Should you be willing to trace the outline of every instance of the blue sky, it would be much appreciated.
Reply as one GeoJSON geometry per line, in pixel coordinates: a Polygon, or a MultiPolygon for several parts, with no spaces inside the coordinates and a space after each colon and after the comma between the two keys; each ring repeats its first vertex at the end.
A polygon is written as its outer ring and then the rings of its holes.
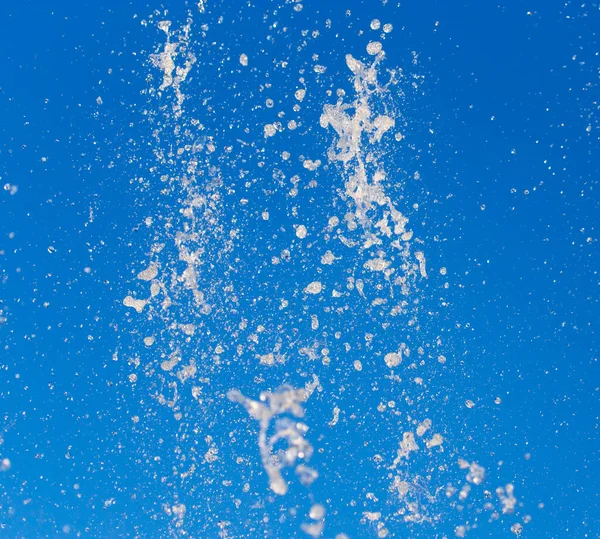
{"type": "MultiPolygon", "coordinates": [[[[598,3],[557,2],[361,2],[304,3],[300,11],[287,2],[207,2],[204,11],[184,2],[63,2],[56,8],[35,0],[2,5],[4,66],[0,79],[0,282],[0,397],[2,404],[0,495],[0,528],[4,537],[301,537],[310,507],[322,503],[326,509],[324,537],[376,537],[381,522],[392,537],[453,537],[465,525],[467,537],[514,537],[510,527],[519,522],[528,537],[599,537],[598,444],[598,213],[598,3]],[[398,84],[370,97],[373,114],[391,114],[401,141],[388,132],[380,143],[363,147],[386,170],[385,190],[415,233],[409,249],[426,253],[428,278],[416,277],[405,314],[393,318],[386,306],[399,298],[398,288],[363,270],[370,251],[361,247],[369,228],[341,231],[353,202],[343,189],[353,172],[327,157],[336,133],[319,126],[324,105],[355,100],[346,54],[368,63],[367,43],[382,41],[381,81],[395,68],[398,84]],[[225,396],[233,388],[254,400],[284,384],[302,388],[315,374],[322,385],[303,405],[317,479],[309,488],[299,483],[291,466],[283,471],[291,490],[281,498],[270,491],[257,446],[258,422],[225,396]],[[173,87],[158,92],[163,77],[148,58],[163,49],[166,37],[156,23],[169,19],[176,32],[191,14],[189,43],[175,33],[180,49],[177,64],[190,52],[196,60],[181,88],[185,98],[180,116],[173,112],[173,87]],[[427,418],[444,438],[443,450],[419,451],[392,468],[402,436],[427,418]],[[152,262],[158,264],[160,295],[140,314],[122,304],[125,296],[148,297],[149,284],[135,277],[152,262]],[[393,475],[406,478],[430,522],[406,523],[404,499],[390,486],[393,475]],[[484,489],[500,504],[495,488],[514,484],[519,506],[491,522],[484,489]],[[197,258],[199,300],[186,285],[177,231],[197,258]],[[160,366],[176,352],[198,369],[190,381],[160,366]],[[483,486],[468,482],[457,460],[477,462],[487,470],[483,486]],[[412,351],[392,373],[382,357],[402,344],[412,351]],[[265,139],[263,125],[295,118],[299,126],[265,139]],[[444,494],[448,483],[472,488],[465,503],[444,494]],[[320,296],[303,293],[307,283],[320,280],[326,287],[320,296]],[[342,257],[332,266],[319,263],[327,249],[342,257]],[[349,277],[364,281],[364,296],[347,287],[349,277]],[[273,351],[280,358],[270,367],[259,357],[273,351]],[[302,165],[306,158],[323,162],[314,172],[302,165]],[[159,304],[167,290],[173,305],[165,310],[159,304]],[[182,503],[187,511],[182,520],[172,511],[182,503]],[[307,238],[298,236],[298,223],[308,226],[307,238]],[[298,87],[306,88],[306,99],[293,98],[298,87]],[[382,514],[369,524],[365,512],[382,514]],[[334,214],[343,225],[327,227],[334,214]],[[329,426],[337,406],[340,422],[329,426]]],[[[404,259],[399,254],[393,263],[399,276],[404,259]]]]}

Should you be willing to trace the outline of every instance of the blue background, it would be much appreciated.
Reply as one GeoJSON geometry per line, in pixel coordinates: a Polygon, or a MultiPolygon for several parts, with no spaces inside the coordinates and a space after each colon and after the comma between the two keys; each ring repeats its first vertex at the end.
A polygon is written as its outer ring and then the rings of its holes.
{"type": "MultiPolygon", "coordinates": [[[[598,3],[514,2],[404,2],[400,8],[376,2],[306,4],[299,14],[281,5],[281,18],[289,28],[320,28],[324,36],[301,53],[294,53],[298,32],[278,37],[278,54],[306,60],[317,50],[330,78],[349,88],[343,57],[348,52],[360,57],[366,41],[356,34],[376,17],[395,26],[385,45],[387,64],[411,71],[412,51],[418,52],[423,84],[400,101],[410,143],[397,157],[407,170],[419,169],[422,180],[405,188],[407,198],[421,203],[420,213],[410,217],[425,241],[429,265],[449,268],[450,289],[442,289],[443,278],[433,271],[424,295],[427,302],[449,302],[426,331],[443,333],[455,355],[443,370],[429,373],[436,420],[456,449],[473,455],[504,483],[512,481],[533,520],[523,532],[528,537],[600,537],[599,392],[598,338],[598,206],[599,82],[598,3]],[[467,397],[478,402],[473,413],[463,413],[467,397]],[[326,18],[333,20],[334,33],[323,30],[326,18]]],[[[160,537],[178,533],[161,508],[170,487],[157,478],[170,475],[170,458],[151,462],[162,446],[169,455],[179,426],[151,400],[149,388],[128,384],[126,355],[139,346],[140,321],[126,312],[121,300],[132,290],[152,238],[140,225],[145,217],[177,206],[157,194],[160,187],[152,178],[151,123],[142,111],[156,107],[142,91],[148,87],[149,57],[165,39],[153,24],[140,24],[156,6],[141,2],[3,2],[2,70],[0,74],[0,184],[18,185],[18,193],[0,192],[0,308],[6,320],[0,327],[0,458],[10,458],[12,469],[0,473],[0,537],[58,537],[68,532],[93,537],[160,537]],[[133,428],[131,415],[145,416],[145,428],[133,428]]],[[[254,92],[271,59],[256,60],[253,71],[240,76],[236,58],[243,52],[257,58],[269,32],[263,15],[277,7],[273,1],[253,7],[208,2],[206,15],[194,14],[194,25],[210,22],[212,33],[206,43],[196,34],[198,62],[191,74],[188,105],[223,145],[245,135],[227,123],[241,116],[262,126],[267,115],[252,108],[254,92]],[[199,106],[200,90],[211,97],[211,112],[199,106]],[[226,43],[222,56],[210,41],[226,43]]],[[[250,533],[252,514],[245,503],[240,511],[201,482],[182,489],[193,515],[192,536],[218,537],[218,519],[237,522],[239,537],[278,536],[275,523],[250,533]]],[[[318,124],[321,100],[307,106],[315,127],[303,132],[302,147],[325,154],[331,140],[318,124]]],[[[487,525],[483,517],[473,537],[510,537],[510,520],[487,525]]],[[[436,527],[397,528],[394,536],[429,537],[453,532],[440,524],[436,527]]],[[[333,527],[347,532],[358,511],[349,507],[330,517],[333,527]]],[[[225,452],[213,475],[232,479],[238,473],[225,452]]],[[[188,7],[164,4],[169,19],[181,25],[188,7]]],[[[240,264],[248,276],[258,272],[250,249],[240,264]]],[[[219,417],[230,405],[217,398],[205,417],[219,417]]],[[[315,497],[344,498],[344,492],[321,492],[315,485],[315,497]]],[[[254,371],[241,371],[238,386],[250,385],[254,371]]],[[[341,451],[344,433],[324,442],[341,451]]],[[[249,197],[259,213],[260,193],[250,188],[249,197]]],[[[353,465],[341,457],[336,462],[351,476],[353,465]]],[[[242,409],[230,412],[249,430],[242,409]]],[[[215,436],[228,432],[230,425],[215,425],[215,436]]],[[[247,217],[246,230],[263,225],[247,217]]],[[[320,178],[326,192],[334,176],[320,178]]],[[[352,537],[371,536],[363,526],[352,537]]],[[[222,164],[225,176],[238,164],[222,164]]],[[[226,391],[230,380],[214,381],[226,391]]],[[[263,138],[260,129],[245,138],[263,138]]],[[[259,306],[256,317],[268,319],[259,306]]],[[[256,455],[251,442],[245,453],[256,455]]]]}

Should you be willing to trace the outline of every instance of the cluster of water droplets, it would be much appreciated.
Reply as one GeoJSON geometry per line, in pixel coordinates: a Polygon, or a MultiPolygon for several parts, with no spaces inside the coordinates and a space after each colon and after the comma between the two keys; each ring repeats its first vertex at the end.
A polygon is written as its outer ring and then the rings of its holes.
{"type": "MultiPolygon", "coordinates": [[[[404,526],[459,522],[486,510],[491,521],[516,511],[518,504],[511,484],[484,491],[485,468],[463,459],[456,449],[446,449],[446,437],[429,417],[429,404],[440,397],[428,384],[427,372],[446,361],[443,339],[423,335],[422,284],[428,277],[425,246],[409,226],[408,201],[394,199],[400,179],[389,165],[394,147],[402,141],[398,100],[404,80],[402,69],[383,70],[386,55],[381,41],[369,41],[363,60],[347,53],[344,65],[330,67],[351,83],[352,94],[339,89],[337,102],[322,101],[319,118],[306,132],[318,142],[317,129],[329,139],[320,156],[302,157],[300,170],[292,176],[276,171],[267,187],[291,205],[287,223],[273,223],[269,209],[253,212],[264,201],[236,195],[250,174],[244,168],[264,169],[270,147],[284,131],[293,137],[301,120],[267,122],[259,127],[260,139],[235,146],[219,142],[217,133],[208,133],[202,121],[186,112],[186,102],[204,99],[201,95],[186,95],[185,83],[204,60],[193,39],[192,14],[180,30],[167,20],[157,23],[167,39],[149,59],[161,79],[148,91],[156,109],[147,111],[156,161],[150,168],[162,197],[155,213],[143,221],[153,237],[147,258],[137,275],[143,286],[125,297],[123,304],[142,316],[138,325],[144,348],[131,356],[129,380],[140,385],[169,410],[178,425],[172,479],[163,509],[173,520],[173,533],[184,535],[197,526],[188,516],[194,499],[202,493],[219,506],[219,482],[229,488],[248,461],[260,462],[265,475],[231,496],[240,522],[219,520],[220,537],[229,537],[227,529],[245,529],[251,534],[275,526],[266,515],[260,524],[244,524],[248,514],[262,509],[272,494],[289,499],[293,476],[304,489],[310,508],[299,529],[312,537],[394,536],[404,526]],[[315,211],[311,222],[300,223],[301,186],[308,192],[329,181],[336,195],[315,211]],[[352,467],[363,471],[360,485],[342,481],[326,485],[344,459],[354,459],[352,467]],[[325,452],[326,433],[346,428],[350,439],[325,452]],[[358,533],[348,521],[339,529],[345,511],[365,525],[358,533]],[[241,405],[249,415],[234,421],[233,404],[241,405]],[[340,501],[320,495],[329,489],[340,490],[340,501]],[[467,502],[478,487],[486,502],[467,502]],[[250,510],[242,508],[245,493],[255,496],[250,510]],[[269,226],[250,241],[251,229],[269,226]],[[328,527],[328,514],[337,527],[328,527]],[[372,451],[367,457],[353,451],[372,451]]],[[[295,112],[310,92],[319,93],[318,80],[311,89],[305,74],[302,89],[294,88],[295,112]]],[[[462,537],[478,524],[455,524],[455,536],[462,537]]],[[[242,53],[239,70],[248,68],[250,58],[242,53]]],[[[326,72],[320,64],[313,67],[317,77],[326,72]]],[[[198,16],[205,16],[206,6],[200,1],[198,16]]],[[[296,515],[297,505],[289,506],[289,519],[296,515]]],[[[280,152],[284,165],[293,152],[280,152]]],[[[380,30],[381,23],[372,21],[371,30],[380,30]]],[[[523,529],[519,522],[511,529],[518,534],[523,529]]]]}

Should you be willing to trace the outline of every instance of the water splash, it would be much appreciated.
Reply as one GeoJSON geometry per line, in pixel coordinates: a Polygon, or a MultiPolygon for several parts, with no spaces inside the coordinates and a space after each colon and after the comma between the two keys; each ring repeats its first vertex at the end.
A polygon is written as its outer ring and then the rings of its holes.
{"type": "Polygon", "coordinates": [[[284,386],[275,392],[265,392],[261,393],[259,402],[246,397],[237,390],[230,390],[227,395],[229,399],[242,405],[248,412],[251,417],[259,422],[258,444],[263,466],[269,478],[269,485],[272,491],[279,495],[287,494],[288,486],[281,472],[283,468],[296,466],[296,472],[300,475],[305,476],[310,475],[308,468],[302,464],[295,466],[299,459],[308,460],[312,454],[313,448],[304,436],[309,429],[305,424],[286,417],[278,418],[283,414],[290,414],[296,418],[302,418],[304,414],[303,406],[320,382],[316,376],[302,390],[284,386]],[[274,450],[280,441],[287,441],[287,449],[280,451],[274,450]],[[273,423],[275,428],[275,433],[268,437],[268,431],[273,423]]]}

